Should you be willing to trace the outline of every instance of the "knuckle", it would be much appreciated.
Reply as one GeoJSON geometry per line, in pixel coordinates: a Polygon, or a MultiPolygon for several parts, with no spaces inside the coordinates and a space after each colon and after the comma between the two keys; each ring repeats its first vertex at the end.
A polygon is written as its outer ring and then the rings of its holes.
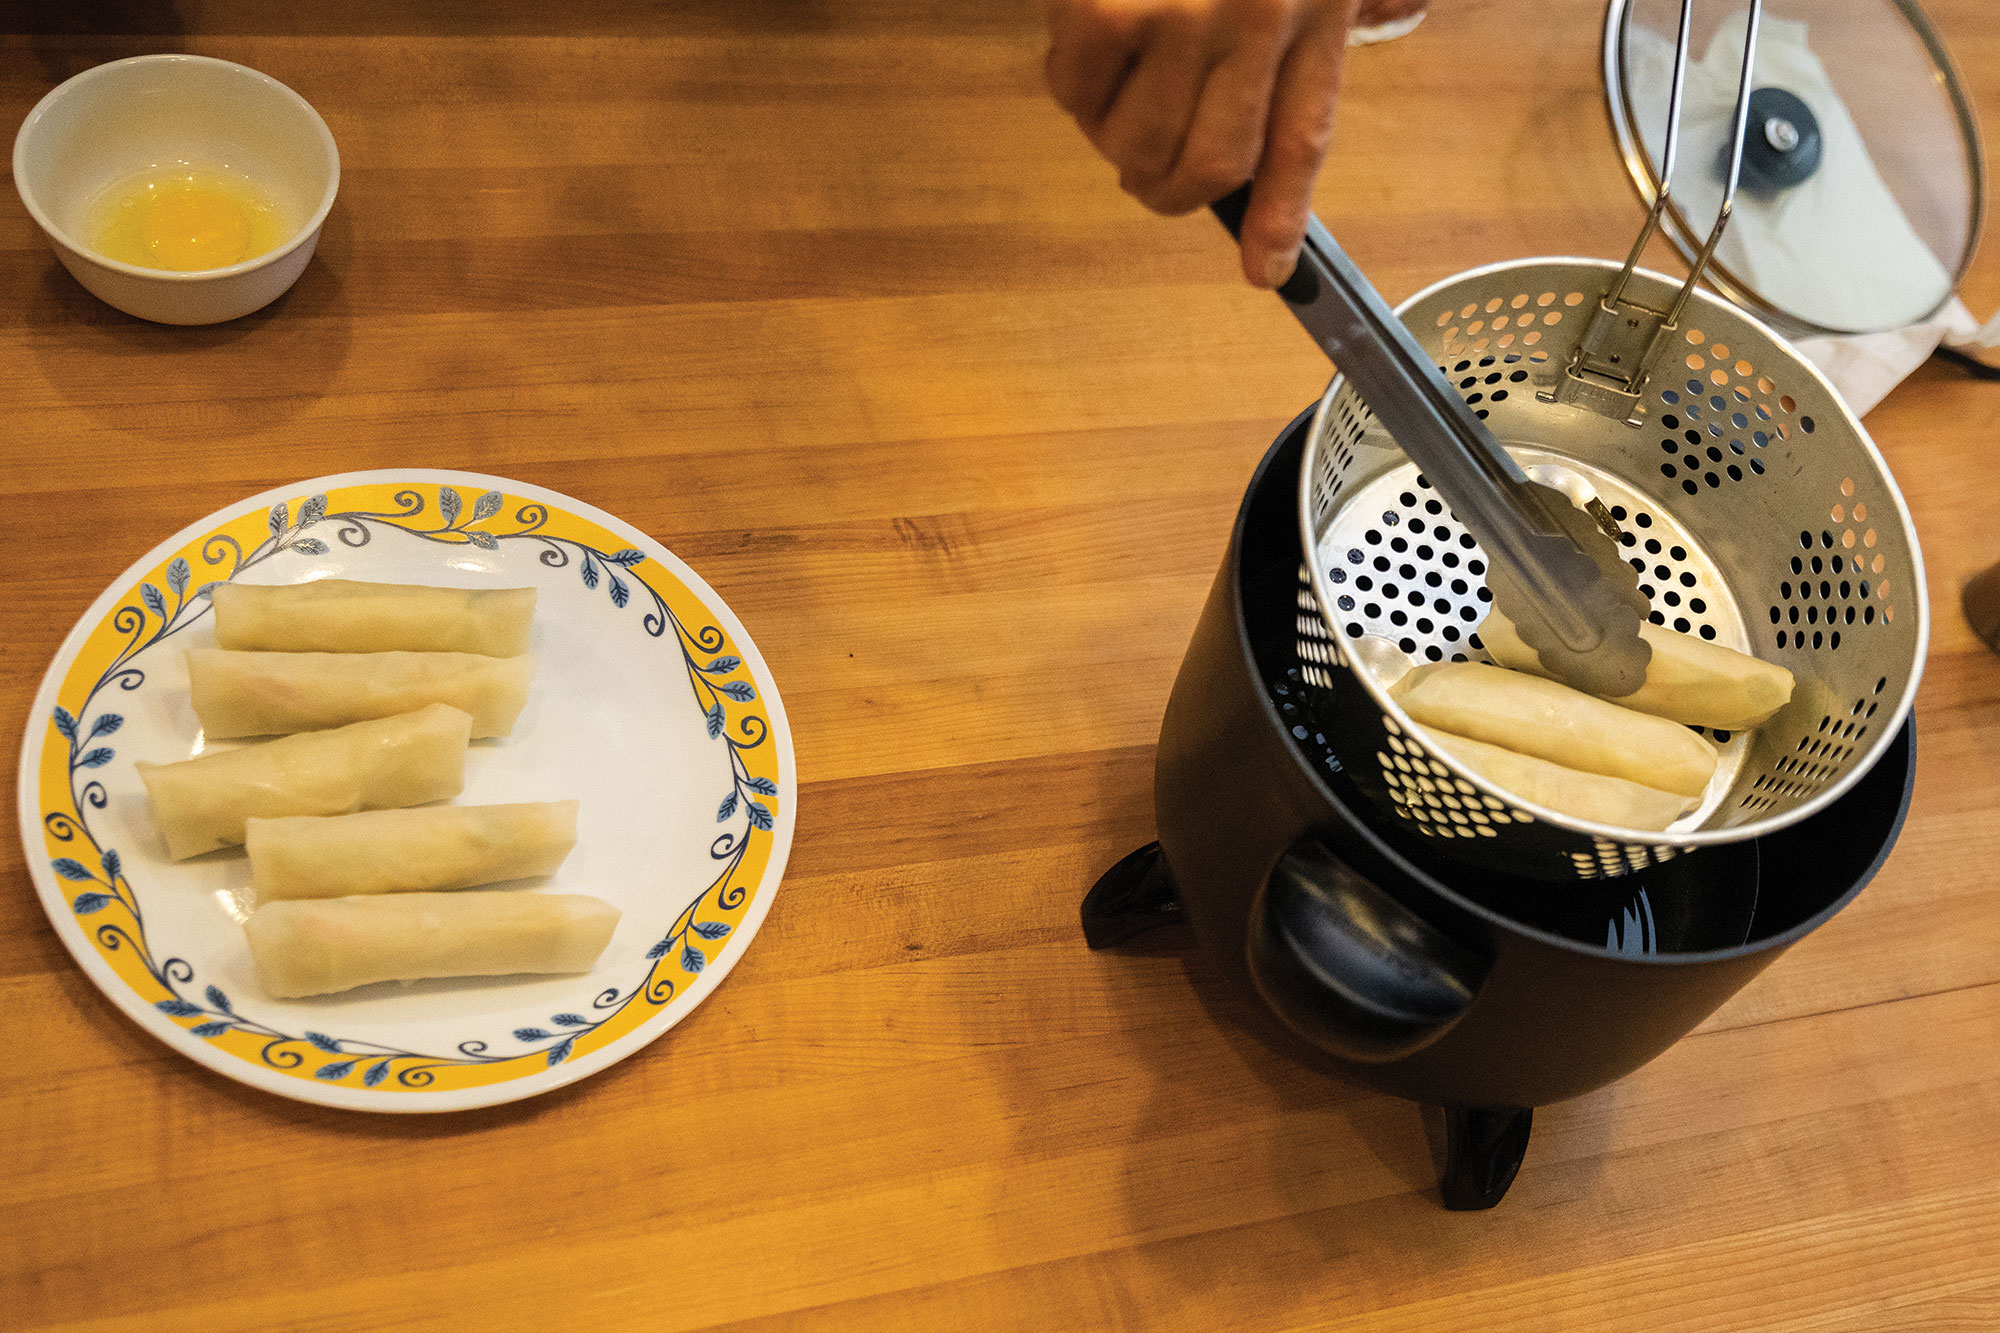
{"type": "Polygon", "coordinates": [[[1128,177],[1144,180],[1157,180],[1164,177],[1172,167],[1178,146],[1167,132],[1156,126],[1145,126],[1128,132],[1120,141],[1103,146],[1104,153],[1128,177]]]}
{"type": "Polygon", "coordinates": [[[1330,116],[1315,116],[1303,120],[1295,118],[1283,124],[1271,127],[1265,149],[1266,156],[1276,162],[1309,167],[1314,166],[1324,158],[1331,140],[1332,124],[1330,116]]]}

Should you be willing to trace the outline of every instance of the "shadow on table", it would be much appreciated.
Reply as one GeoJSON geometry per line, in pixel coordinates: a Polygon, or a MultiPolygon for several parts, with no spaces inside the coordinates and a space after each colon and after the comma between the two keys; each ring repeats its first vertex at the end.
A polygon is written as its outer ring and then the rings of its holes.
{"type": "MultiPolygon", "coordinates": [[[[1180,956],[1188,984],[1234,1059],[1210,1075],[1243,1086],[1245,1119],[1269,1124],[1271,1133],[1256,1153],[1233,1158],[1189,1156],[1169,1178],[1143,1160],[1159,1157],[1158,1142],[1187,1131],[1186,1069],[1175,1065],[1186,1046],[1164,1049],[1152,1093],[1130,1135],[1150,1147],[1125,1174],[1128,1233],[1138,1239],[1130,1253],[1163,1289],[1206,1301],[1221,1287],[1249,1285],[1277,1306],[1300,1300],[1299,1314],[1352,1300],[1362,1309],[1390,1303],[1432,1275],[1478,1263],[1521,1214],[1562,1200],[1536,1196],[1537,1145],[1532,1145],[1513,1196],[1488,1213],[1450,1213],[1439,1202],[1438,1180],[1443,1164],[1442,1114],[1368,1089],[1314,1056],[1209,962],[1186,930],[1176,927],[1120,950],[1180,956]],[[1244,1272],[1245,1245],[1204,1243],[1202,1226],[1179,1224],[1195,1198],[1258,1192],[1271,1195],[1277,1215],[1229,1224],[1255,1233],[1258,1273],[1244,1272]]],[[[1561,1192],[1588,1192],[1595,1180],[1610,1125],[1601,1114],[1564,1117],[1562,1159],[1549,1173],[1561,1192]]]]}
{"type": "Polygon", "coordinates": [[[238,1082],[166,1048],[116,1009],[79,969],[63,965],[51,974],[72,1009],[112,1050],[119,1067],[174,1083],[188,1081],[263,1123],[373,1142],[387,1142],[449,1138],[498,1128],[561,1111],[578,1096],[593,1089],[600,1095],[613,1084],[640,1073],[643,1061],[626,1060],[570,1084],[511,1103],[457,1111],[390,1114],[300,1102],[238,1082]]]}
{"type": "Polygon", "coordinates": [[[51,255],[25,303],[25,319],[37,335],[27,340],[54,395],[101,427],[155,436],[183,433],[202,439],[229,438],[266,431],[301,414],[326,395],[348,358],[352,333],[340,270],[349,235],[347,218],[337,207],[325,223],[320,249],[292,289],[263,309],[225,323],[199,327],[154,324],[119,312],[90,295],[51,255]]]}

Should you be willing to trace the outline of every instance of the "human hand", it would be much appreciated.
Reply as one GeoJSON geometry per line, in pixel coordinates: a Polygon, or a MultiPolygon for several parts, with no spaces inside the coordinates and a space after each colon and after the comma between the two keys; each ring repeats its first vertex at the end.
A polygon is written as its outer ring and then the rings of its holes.
{"type": "Polygon", "coordinates": [[[1047,80],[1056,100],[1120,173],[1120,186],[1157,212],[1178,216],[1211,202],[1255,178],[1240,236],[1243,273],[1254,286],[1279,287],[1293,272],[1311,205],[1311,190],[1327,149],[1348,29],[1354,21],[1384,22],[1417,10],[1420,0],[1223,0],[1051,0],[1047,80]]]}

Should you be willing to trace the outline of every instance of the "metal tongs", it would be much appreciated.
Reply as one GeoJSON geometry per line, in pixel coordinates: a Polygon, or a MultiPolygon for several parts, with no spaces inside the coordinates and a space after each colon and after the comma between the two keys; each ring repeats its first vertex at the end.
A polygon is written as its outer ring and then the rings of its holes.
{"type": "MultiPolygon", "coordinates": [[[[1632,568],[1621,557],[1611,516],[1578,509],[1563,492],[1529,480],[1317,218],[1310,214],[1297,270],[1277,292],[1484,550],[1494,603],[1554,676],[1584,691],[1609,698],[1630,695],[1643,684],[1652,649],[1638,635],[1650,607],[1632,568]]],[[[1653,312],[1624,301],[1625,287],[1667,204],[1669,187],[1663,178],[1655,207],[1621,275],[1600,299],[1592,323],[1551,397],[1629,420],[1647,380],[1646,367],[1661,335],[1674,327],[1727,222],[1739,177],[1762,0],[1751,0],[1727,189],[1715,228],[1670,312],[1653,312]]],[[[1683,0],[1663,175],[1671,176],[1690,33],[1692,0],[1683,0]]],[[[1233,236],[1239,236],[1251,189],[1247,184],[1211,207],[1233,236]]]]}

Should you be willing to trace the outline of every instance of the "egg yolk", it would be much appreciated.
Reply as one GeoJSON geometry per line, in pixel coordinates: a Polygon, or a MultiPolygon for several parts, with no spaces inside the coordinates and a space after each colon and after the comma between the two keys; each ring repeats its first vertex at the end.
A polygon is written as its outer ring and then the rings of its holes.
{"type": "Polygon", "coordinates": [[[235,173],[175,163],[141,172],[110,187],[97,199],[93,214],[93,248],[107,258],[143,267],[182,272],[194,272],[230,266],[266,253],[282,243],[288,231],[276,209],[247,178],[235,173]]]}
{"type": "Polygon", "coordinates": [[[140,242],[159,268],[189,271],[229,266],[247,257],[251,229],[245,210],[234,201],[214,194],[191,189],[150,199],[141,207],[138,228],[140,242]]]}

